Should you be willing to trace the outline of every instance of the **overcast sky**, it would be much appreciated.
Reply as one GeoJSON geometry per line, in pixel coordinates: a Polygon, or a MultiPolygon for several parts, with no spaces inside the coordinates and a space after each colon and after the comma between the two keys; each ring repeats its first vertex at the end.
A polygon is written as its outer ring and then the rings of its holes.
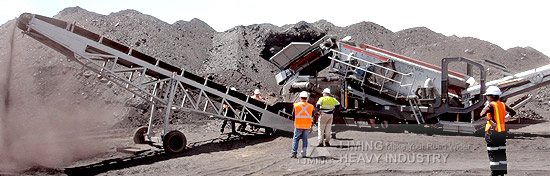
{"type": "Polygon", "coordinates": [[[550,23],[548,19],[550,15],[550,1],[540,0],[468,0],[454,1],[432,0],[332,0],[317,0],[313,1],[297,0],[0,0],[0,25],[19,16],[22,12],[29,12],[51,17],[67,7],[79,6],[89,11],[105,15],[127,9],[133,9],[156,17],[171,24],[179,20],[189,21],[195,17],[207,23],[216,30],[220,32],[227,30],[235,26],[263,23],[269,23],[279,26],[296,23],[300,21],[313,22],[324,19],[338,26],[343,27],[363,21],[374,22],[395,32],[412,27],[427,27],[434,31],[448,36],[455,35],[462,37],[475,37],[498,45],[505,49],[517,46],[524,47],[530,46],[550,56],[550,23]]]}

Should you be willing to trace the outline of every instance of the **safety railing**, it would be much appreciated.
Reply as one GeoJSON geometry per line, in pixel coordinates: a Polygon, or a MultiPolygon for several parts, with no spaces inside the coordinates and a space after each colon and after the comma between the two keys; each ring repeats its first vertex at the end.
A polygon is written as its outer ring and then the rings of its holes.
{"type": "MultiPolygon", "coordinates": [[[[382,80],[379,86],[380,86],[379,93],[382,93],[384,90],[384,88],[395,91],[397,93],[393,96],[396,100],[399,96],[402,87],[409,87],[409,91],[408,89],[406,96],[407,101],[412,92],[412,87],[415,83],[415,75],[412,73],[404,73],[384,66],[377,63],[371,62],[360,58],[353,55],[354,53],[347,54],[343,52],[337,50],[331,49],[334,54],[339,54],[347,57],[347,61],[343,61],[333,56],[329,56],[329,59],[340,64],[344,65],[349,69],[350,67],[356,70],[361,70],[372,75],[376,76],[381,78],[382,80]],[[386,87],[386,82],[392,82],[397,84],[398,86],[397,88],[393,89],[386,87]],[[380,72],[383,72],[385,74],[380,74],[375,72],[373,68],[373,71],[367,69],[370,67],[376,67],[380,69],[380,72]],[[353,60],[358,61],[359,66],[348,63],[353,60]],[[404,78],[406,77],[411,78],[409,83],[407,84],[404,83],[404,78]],[[395,76],[388,76],[388,74],[395,74],[395,76]],[[398,76],[399,80],[395,79],[398,76]],[[362,64],[365,67],[361,67],[362,64]]],[[[362,86],[366,80],[365,75],[361,82],[362,86]]]]}

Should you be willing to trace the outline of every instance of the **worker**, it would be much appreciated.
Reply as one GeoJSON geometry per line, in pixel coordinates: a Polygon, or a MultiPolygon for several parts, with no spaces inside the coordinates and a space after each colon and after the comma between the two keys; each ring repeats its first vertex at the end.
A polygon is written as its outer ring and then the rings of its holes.
{"type": "MultiPolygon", "coordinates": [[[[227,123],[230,121],[231,129],[231,134],[238,134],[235,129],[235,121],[231,120],[224,119],[221,126],[220,133],[221,134],[223,134],[227,123]]],[[[223,104],[223,106],[224,116],[229,117],[234,117],[234,113],[235,114],[231,109],[230,110],[226,104],[223,104]]]]}
{"type": "Polygon", "coordinates": [[[317,146],[321,147],[325,146],[330,147],[330,137],[334,111],[340,108],[340,103],[334,98],[330,96],[331,92],[330,88],[325,88],[322,93],[323,93],[323,97],[319,98],[316,104],[316,109],[320,116],[318,121],[318,136],[319,142],[317,146]]]}
{"type": "Polygon", "coordinates": [[[487,120],[485,131],[485,140],[487,144],[488,155],[490,162],[491,175],[502,175],[507,174],[506,144],[506,131],[505,124],[506,112],[508,112],[510,116],[514,116],[516,113],[514,110],[508,107],[502,102],[499,101],[499,99],[501,92],[499,88],[495,86],[491,86],[487,88],[485,95],[487,99],[488,104],[484,107],[480,113],[484,120],[487,120]]]}
{"type": "Polygon", "coordinates": [[[293,103],[294,107],[294,131],[292,147],[292,154],[291,158],[296,158],[299,140],[302,139],[302,149],[301,154],[302,158],[307,158],[308,133],[312,125],[312,121],[313,119],[312,114],[314,109],[313,105],[307,102],[308,98],[308,92],[303,91],[299,94],[300,102],[293,103]]]}
{"type": "MultiPolygon", "coordinates": [[[[229,108],[227,104],[223,104],[223,106],[222,106],[224,113],[223,111],[224,116],[234,118],[235,116],[233,115],[235,115],[234,111],[229,108]]],[[[234,135],[238,134],[235,129],[235,121],[231,120],[229,120],[230,121],[231,129],[231,134],[234,135]]],[[[221,134],[225,133],[224,132],[225,127],[228,121],[228,120],[226,119],[224,119],[221,126],[220,133],[221,134]]],[[[236,88],[232,87],[231,86],[230,90],[235,91],[236,91],[236,88]]]]}
{"type": "Polygon", "coordinates": [[[263,102],[263,100],[261,96],[260,97],[260,93],[261,93],[259,89],[255,89],[254,91],[254,95],[251,96],[251,98],[258,100],[263,102]]]}
{"type": "MultiPolygon", "coordinates": [[[[259,89],[255,89],[253,93],[255,94],[249,97],[259,101],[263,102],[263,98],[260,96],[260,92],[261,93],[259,89]]],[[[247,125],[246,123],[242,123],[239,127],[238,131],[245,131],[247,125]]],[[[260,128],[254,125],[250,125],[251,130],[254,131],[256,131],[260,128]]]]}

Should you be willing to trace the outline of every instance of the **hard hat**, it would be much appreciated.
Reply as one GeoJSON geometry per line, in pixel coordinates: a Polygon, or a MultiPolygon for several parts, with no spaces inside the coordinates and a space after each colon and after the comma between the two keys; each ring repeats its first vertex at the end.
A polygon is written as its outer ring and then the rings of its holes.
{"type": "Polygon", "coordinates": [[[351,36],[348,36],[344,37],[341,41],[347,42],[345,41],[350,41],[352,37],[351,36]]]}
{"type": "Polygon", "coordinates": [[[235,87],[231,87],[230,90],[235,91],[236,91],[236,88],[235,87]]]}
{"type": "Polygon", "coordinates": [[[322,93],[326,93],[330,94],[331,93],[330,88],[325,88],[322,93]]]}
{"type": "Polygon", "coordinates": [[[499,96],[501,95],[501,91],[498,87],[494,86],[490,86],[486,89],[486,93],[485,91],[484,95],[495,95],[499,96]]]}
{"type": "Polygon", "coordinates": [[[255,89],[254,92],[254,94],[260,94],[260,90],[259,89],[255,89]]]}
{"type": "Polygon", "coordinates": [[[300,92],[299,96],[303,98],[308,98],[308,92],[307,91],[303,91],[301,92],[300,92]]]}

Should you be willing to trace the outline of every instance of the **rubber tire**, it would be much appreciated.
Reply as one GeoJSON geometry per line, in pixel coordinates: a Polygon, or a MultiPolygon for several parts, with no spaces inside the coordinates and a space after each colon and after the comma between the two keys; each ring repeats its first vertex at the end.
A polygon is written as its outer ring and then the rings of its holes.
{"type": "Polygon", "coordinates": [[[134,135],[133,140],[135,144],[146,144],[145,137],[146,132],[147,134],[148,127],[144,126],[138,128],[134,131],[134,135]]]}
{"type": "Polygon", "coordinates": [[[403,132],[404,129],[401,126],[401,128],[397,126],[398,122],[397,121],[390,119],[381,119],[381,121],[379,121],[379,128],[383,130],[381,131],[388,132],[403,132]]]}
{"type": "Polygon", "coordinates": [[[381,119],[383,120],[380,120],[378,125],[380,129],[381,128],[383,130],[390,130],[391,128],[391,124],[390,120],[386,119],[381,119]]]}
{"type": "Polygon", "coordinates": [[[186,147],[186,139],[185,135],[181,132],[176,130],[174,130],[169,132],[164,136],[163,141],[163,147],[166,153],[171,153],[169,154],[176,153],[180,153],[184,151],[186,147]]]}

